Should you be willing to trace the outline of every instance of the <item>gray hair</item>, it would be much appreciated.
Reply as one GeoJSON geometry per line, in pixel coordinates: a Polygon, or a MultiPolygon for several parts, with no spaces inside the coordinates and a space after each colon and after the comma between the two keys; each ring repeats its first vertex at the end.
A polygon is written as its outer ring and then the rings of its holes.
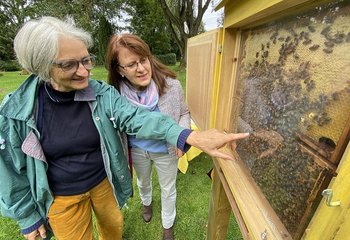
{"type": "Polygon", "coordinates": [[[58,55],[58,45],[60,37],[69,37],[80,40],[86,45],[88,50],[93,44],[91,35],[82,29],[76,27],[72,21],[62,21],[53,17],[44,17],[35,20],[31,20],[24,24],[18,32],[14,40],[14,48],[18,62],[24,69],[39,76],[42,80],[46,81],[50,79],[50,69],[52,63],[58,55]]]}

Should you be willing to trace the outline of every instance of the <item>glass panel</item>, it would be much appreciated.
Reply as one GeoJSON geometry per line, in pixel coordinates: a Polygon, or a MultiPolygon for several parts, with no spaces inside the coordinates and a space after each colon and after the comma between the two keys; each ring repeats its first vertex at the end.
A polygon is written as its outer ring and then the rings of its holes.
{"type": "Polygon", "coordinates": [[[253,131],[252,137],[240,143],[237,150],[242,160],[246,165],[255,181],[285,226],[294,238],[300,237],[312,215],[321,189],[330,179],[330,171],[324,167],[337,165],[330,162],[332,154],[340,139],[350,115],[350,1],[340,1],[321,6],[302,14],[273,22],[266,25],[243,31],[242,54],[240,61],[240,96],[241,100],[240,115],[238,122],[238,131],[253,131]]]}

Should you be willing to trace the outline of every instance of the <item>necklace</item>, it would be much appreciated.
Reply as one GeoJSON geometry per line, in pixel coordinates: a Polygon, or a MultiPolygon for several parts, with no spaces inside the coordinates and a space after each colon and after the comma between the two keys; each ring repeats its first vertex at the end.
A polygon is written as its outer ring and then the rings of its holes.
{"type": "Polygon", "coordinates": [[[52,97],[49,92],[47,88],[47,83],[45,83],[44,86],[46,92],[50,99],[54,102],[59,103],[59,100],[52,97]]]}

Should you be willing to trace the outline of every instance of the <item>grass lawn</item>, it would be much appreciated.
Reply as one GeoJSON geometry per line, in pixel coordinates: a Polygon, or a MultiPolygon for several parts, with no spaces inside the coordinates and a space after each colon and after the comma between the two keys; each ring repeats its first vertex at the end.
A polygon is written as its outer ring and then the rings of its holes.
{"type": "MultiPolygon", "coordinates": [[[[213,166],[211,158],[204,154],[202,154],[190,162],[188,170],[186,174],[178,173],[177,184],[177,213],[175,225],[175,238],[179,240],[202,240],[206,239],[206,229],[208,218],[208,213],[209,199],[211,187],[211,180],[206,174],[213,166]]],[[[141,217],[141,205],[135,180],[134,183],[134,197],[129,200],[128,207],[123,209],[125,219],[124,236],[125,240],[162,240],[162,229],[160,215],[160,192],[156,172],[153,170],[153,187],[154,191],[153,202],[154,215],[150,224],[145,224],[141,217]]],[[[27,76],[21,75],[17,72],[5,72],[0,78],[0,101],[9,92],[15,90],[23,81],[27,76]]],[[[0,216],[0,240],[11,240],[24,239],[19,232],[19,229],[14,221],[0,216]]],[[[231,213],[230,223],[227,236],[228,240],[238,240],[243,239],[234,218],[231,213]]],[[[102,67],[96,67],[92,72],[92,78],[96,79],[105,80],[107,76],[106,70],[102,67]]],[[[185,70],[180,70],[175,65],[172,69],[178,73],[178,77],[185,88],[185,70]]]]}

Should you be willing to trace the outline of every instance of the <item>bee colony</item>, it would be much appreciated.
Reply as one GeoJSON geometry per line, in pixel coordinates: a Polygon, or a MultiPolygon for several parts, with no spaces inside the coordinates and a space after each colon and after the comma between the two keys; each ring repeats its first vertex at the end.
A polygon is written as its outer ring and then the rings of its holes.
{"type": "Polygon", "coordinates": [[[238,121],[238,131],[252,131],[251,137],[238,145],[237,152],[271,206],[294,239],[299,239],[313,214],[320,200],[320,193],[328,184],[340,160],[335,155],[337,147],[343,143],[345,131],[348,127],[350,114],[350,1],[339,1],[319,6],[306,12],[250,29],[243,30],[242,35],[241,56],[239,60],[239,96],[241,103],[238,121]]]}

